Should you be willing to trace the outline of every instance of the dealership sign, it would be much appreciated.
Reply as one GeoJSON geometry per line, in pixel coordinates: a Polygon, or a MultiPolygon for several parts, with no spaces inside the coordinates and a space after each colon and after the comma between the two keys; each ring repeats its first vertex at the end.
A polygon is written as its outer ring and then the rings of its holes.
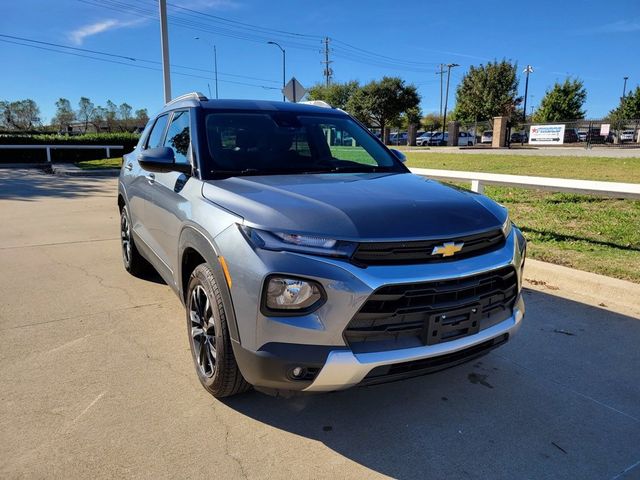
{"type": "Polygon", "coordinates": [[[529,144],[537,144],[546,145],[563,144],[564,139],[565,125],[533,125],[530,127],[529,144]]]}

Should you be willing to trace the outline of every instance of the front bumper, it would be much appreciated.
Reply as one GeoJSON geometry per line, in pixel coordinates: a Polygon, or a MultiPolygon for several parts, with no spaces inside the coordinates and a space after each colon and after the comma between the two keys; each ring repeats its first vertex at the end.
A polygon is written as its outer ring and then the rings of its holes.
{"type": "Polygon", "coordinates": [[[487,341],[503,336],[506,340],[518,329],[525,313],[522,298],[518,296],[510,317],[475,334],[433,345],[423,345],[384,351],[354,353],[345,342],[343,332],[350,321],[375,290],[386,285],[461,278],[510,266],[514,267],[518,276],[518,291],[521,285],[524,254],[524,239],[515,227],[502,247],[492,252],[451,262],[420,265],[373,266],[361,268],[341,260],[286,252],[272,252],[251,248],[245,240],[237,237],[238,229],[234,227],[217,239],[220,243],[233,280],[231,291],[240,339],[233,343],[234,352],[241,371],[248,382],[259,387],[281,390],[326,391],[342,389],[368,381],[367,374],[380,367],[445,356],[460,352],[453,364],[460,363],[460,357],[487,341]],[[328,301],[316,311],[301,316],[289,317],[264,316],[259,307],[264,280],[271,273],[309,278],[320,283],[326,291],[328,301]],[[297,366],[303,367],[309,374],[297,379],[292,378],[291,370],[297,366]]]}
{"type": "MultiPolygon", "coordinates": [[[[468,359],[475,358],[473,347],[494,339],[499,338],[506,334],[508,338],[516,332],[519,328],[525,312],[524,303],[520,295],[513,310],[513,315],[502,322],[473,335],[434,345],[398,350],[357,354],[345,350],[331,351],[324,366],[309,386],[303,390],[308,391],[330,391],[348,388],[361,383],[374,368],[444,356],[457,352],[461,352],[468,349],[470,353],[468,359]]],[[[460,356],[451,362],[455,364],[461,363],[460,356]]],[[[441,369],[451,365],[443,363],[441,369]]]]}

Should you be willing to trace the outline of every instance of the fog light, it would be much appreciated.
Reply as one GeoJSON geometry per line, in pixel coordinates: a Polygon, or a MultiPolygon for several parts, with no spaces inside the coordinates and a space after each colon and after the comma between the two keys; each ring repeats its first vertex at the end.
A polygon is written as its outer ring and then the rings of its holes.
{"type": "Polygon", "coordinates": [[[280,311],[284,310],[289,311],[297,311],[309,309],[319,303],[323,297],[323,292],[322,288],[318,283],[311,280],[306,280],[274,276],[269,279],[266,287],[265,300],[266,307],[270,310],[280,311]]]}
{"type": "Polygon", "coordinates": [[[292,369],[291,373],[294,378],[299,378],[303,376],[304,374],[304,369],[301,367],[296,367],[292,369]]]}

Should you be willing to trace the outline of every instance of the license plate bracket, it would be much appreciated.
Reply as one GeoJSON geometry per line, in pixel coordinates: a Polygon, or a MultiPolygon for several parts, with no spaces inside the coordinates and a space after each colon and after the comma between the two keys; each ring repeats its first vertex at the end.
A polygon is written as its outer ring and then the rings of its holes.
{"type": "Polygon", "coordinates": [[[480,329],[481,305],[474,304],[466,307],[447,311],[443,311],[430,315],[424,326],[422,336],[422,340],[425,345],[433,345],[478,333],[480,329]]]}

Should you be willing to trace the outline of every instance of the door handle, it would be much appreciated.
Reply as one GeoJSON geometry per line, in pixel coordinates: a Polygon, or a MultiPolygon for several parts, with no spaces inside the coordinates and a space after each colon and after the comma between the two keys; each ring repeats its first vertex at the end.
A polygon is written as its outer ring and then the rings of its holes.
{"type": "Polygon", "coordinates": [[[129,171],[131,171],[133,167],[133,164],[132,163],[128,163],[127,165],[126,163],[125,169],[129,171]]]}
{"type": "Polygon", "coordinates": [[[154,173],[150,173],[145,176],[145,178],[148,180],[149,184],[153,184],[155,181],[155,175],[154,173]]]}

